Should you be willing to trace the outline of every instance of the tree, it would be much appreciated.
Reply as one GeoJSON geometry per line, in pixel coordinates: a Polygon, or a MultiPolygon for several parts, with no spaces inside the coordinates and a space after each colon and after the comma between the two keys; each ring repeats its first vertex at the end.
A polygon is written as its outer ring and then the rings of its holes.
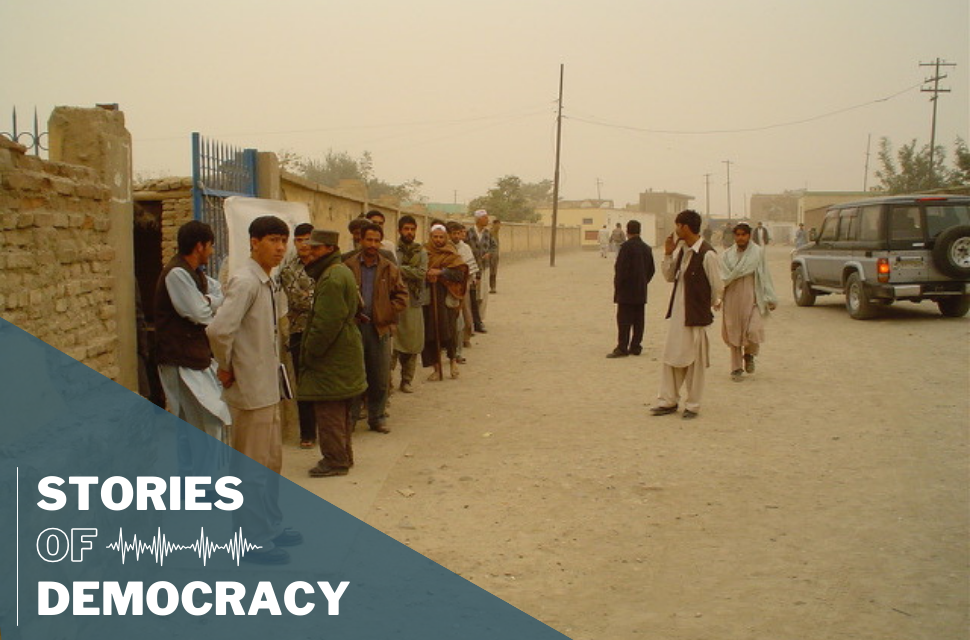
{"type": "Polygon", "coordinates": [[[486,195],[474,199],[468,204],[469,213],[479,209],[485,209],[492,215],[504,221],[517,222],[537,222],[540,218],[535,209],[537,205],[547,204],[551,199],[552,182],[548,180],[543,180],[537,183],[524,183],[519,177],[512,175],[507,175],[496,180],[496,186],[489,190],[486,195]]]}
{"type": "Polygon", "coordinates": [[[874,173],[882,181],[882,188],[890,194],[905,193],[914,193],[956,186],[967,183],[967,173],[963,168],[968,162],[966,145],[961,139],[957,139],[955,154],[956,169],[946,168],[945,148],[941,145],[937,146],[934,154],[933,167],[930,167],[930,149],[928,144],[917,150],[915,138],[908,144],[901,145],[894,158],[892,145],[888,138],[884,137],[880,140],[879,161],[883,167],[874,173]]]}
{"type": "Polygon", "coordinates": [[[330,148],[322,159],[305,158],[285,149],[279,153],[281,169],[294,172],[310,181],[334,188],[338,186],[341,180],[349,179],[361,181],[366,185],[369,197],[376,199],[387,195],[397,197],[403,201],[420,202],[424,199],[420,192],[423,183],[419,179],[413,178],[399,185],[394,185],[379,179],[374,175],[372,154],[368,151],[364,151],[360,158],[355,158],[345,151],[335,152],[330,148]]]}
{"type": "Polygon", "coordinates": [[[958,137],[955,144],[955,161],[956,167],[953,173],[956,181],[961,185],[966,186],[970,186],[970,150],[963,139],[958,137]]]}

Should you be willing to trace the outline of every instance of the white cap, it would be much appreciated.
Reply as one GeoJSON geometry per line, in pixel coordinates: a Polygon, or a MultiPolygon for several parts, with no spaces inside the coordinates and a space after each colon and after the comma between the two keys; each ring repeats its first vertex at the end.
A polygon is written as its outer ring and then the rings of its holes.
{"type": "Polygon", "coordinates": [[[488,215],[487,211],[485,209],[481,209],[474,212],[474,217],[476,218],[480,218],[488,215]]]}

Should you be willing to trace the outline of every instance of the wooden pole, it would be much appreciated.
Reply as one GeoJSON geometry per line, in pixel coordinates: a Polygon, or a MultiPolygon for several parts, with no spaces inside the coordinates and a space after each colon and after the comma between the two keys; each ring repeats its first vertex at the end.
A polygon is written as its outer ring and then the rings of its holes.
{"type": "Polygon", "coordinates": [[[550,256],[550,266],[555,266],[556,241],[557,233],[559,191],[560,181],[561,126],[562,118],[562,107],[564,64],[560,64],[560,78],[557,121],[556,154],[554,178],[553,205],[550,256]]]}

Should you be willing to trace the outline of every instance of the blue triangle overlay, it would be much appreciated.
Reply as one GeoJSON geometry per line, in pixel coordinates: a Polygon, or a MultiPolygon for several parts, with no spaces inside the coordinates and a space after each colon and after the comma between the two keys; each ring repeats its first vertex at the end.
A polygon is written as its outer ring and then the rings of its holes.
{"type": "MultiPolygon", "coordinates": [[[[137,638],[152,639],[205,638],[209,640],[277,637],[293,640],[315,638],[424,640],[565,639],[563,635],[286,479],[280,479],[280,500],[285,524],[302,532],[304,544],[288,548],[293,562],[277,567],[239,563],[223,548],[200,554],[193,550],[171,549],[166,553],[130,549],[135,541],[160,548],[159,539],[185,547],[200,541],[224,546],[234,540],[231,511],[170,509],[171,491],[163,495],[165,510],[127,508],[116,511],[105,507],[100,488],[110,478],[126,478],[134,488],[138,477],[157,477],[169,482],[178,475],[175,440],[182,421],[0,318],[0,632],[5,640],[137,638]],[[104,614],[105,593],[114,585],[143,593],[143,613],[104,614]],[[54,502],[40,493],[39,482],[52,475],[62,479],[66,505],[47,511],[37,504],[54,502]],[[216,612],[217,589],[234,592],[240,583],[246,592],[238,602],[244,615],[234,615],[230,604],[222,616],[216,612]],[[40,615],[39,583],[59,583],[64,591],[44,598],[49,606],[68,605],[62,614],[40,615]],[[88,510],[79,510],[78,487],[67,480],[76,476],[94,476],[88,510]],[[336,591],[341,582],[350,583],[339,599],[339,615],[330,615],[321,581],[336,591]],[[190,608],[212,604],[207,613],[195,616],[186,610],[190,608]],[[315,608],[303,616],[290,612],[311,603],[315,608]],[[205,583],[186,598],[185,584],[205,583]],[[98,530],[85,545],[83,528],[98,530]],[[281,615],[273,615],[270,602],[277,602],[281,615]],[[157,612],[171,605],[174,610],[164,616],[157,612]],[[313,591],[297,589],[294,583],[304,583],[313,591]],[[169,589],[181,598],[169,602],[169,589]],[[286,603],[288,587],[295,595],[286,603]]],[[[265,469],[220,443],[245,489],[248,475],[265,469]]],[[[115,486],[110,498],[120,501],[123,491],[115,486]]]]}

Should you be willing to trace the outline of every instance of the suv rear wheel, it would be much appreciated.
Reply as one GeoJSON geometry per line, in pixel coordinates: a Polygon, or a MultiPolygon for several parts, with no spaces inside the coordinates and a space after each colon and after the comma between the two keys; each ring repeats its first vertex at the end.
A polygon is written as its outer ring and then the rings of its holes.
{"type": "Polygon", "coordinates": [[[954,297],[937,299],[937,304],[942,315],[948,317],[963,317],[970,309],[970,295],[965,295],[954,297]]]}
{"type": "Polygon", "coordinates": [[[951,277],[961,279],[970,277],[970,225],[962,225],[952,227],[940,233],[933,248],[932,255],[937,268],[945,274],[951,277]]]}
{"type": "Polygon", "coordinates": [[[869,299],[862,280],[857,272],[853,272],[848,277],[845,290],[846,300],[846,307],[851,317],[859,320],[872,318],[877,313],[877,308],[869,299]]]}
{"type": "Polygon", "coordinates": [[[797,306],[812,306],[816,300],[816,293],[811,289],[806,280],[803,266],[797,266],[792,275],[792,289],[795,302],[797,306]]]}

